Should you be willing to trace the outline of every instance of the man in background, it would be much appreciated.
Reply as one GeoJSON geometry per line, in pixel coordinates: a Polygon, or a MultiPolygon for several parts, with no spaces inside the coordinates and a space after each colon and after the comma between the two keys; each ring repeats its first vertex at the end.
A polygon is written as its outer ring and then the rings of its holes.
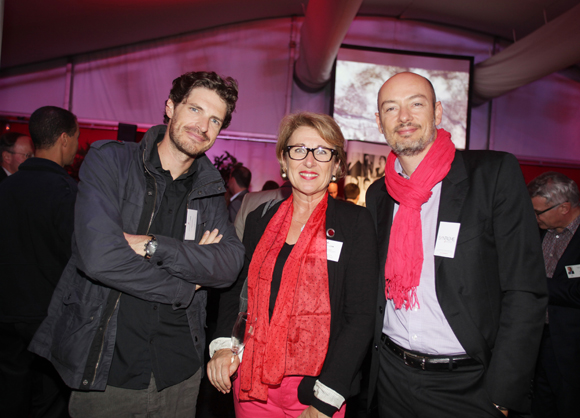
{"type": "Polygon", "coordinates": [[[449,133],[436,127],[442,120],[443,110],[428,79],[414,73],[400,73],[390,78],[379,91],[377,125],[392,150],[387,159],[385,177],[376,181],[367,192],[366,201],[376,224],[379,241],[381,271],[371,372],[371,389],[376,383],[380,417],[393,418],[459,416],[472,418],[508,415],[508,411],[527,412],[533,371],[541,335],[547,298],[538,232],[519,164],[512,154],[487,151],[456,151],[449,133]]]}
{"type": "Polygon", "coordinates": [[[8,132],[0,136],[0,155],[1,161],[0,182],[12,174],[18,171],[20,165],[30,157],[34,156],[34,145],[31,138],[23,134],[15,132],[8,132]]]}
{"type": "Polygon", "coordinates": [[[537,222],[542,231],[542,245],[549,299],[546,318],[536,370],[532,403],[532,413],[535,418],[556,417],[562,418],[576,416],[578,412],[577,398],[580,393],[580,273],[580,229],[580,197],[577,184],[565,175],[555,172],[548,172],[540,175],[528,184],[528,190],[536,215],[537,222]]]}
{"type": "MultiPolygon", "coordinates": [[[[36,110],[30,117],[29,130],[36,149],[35,157],[24,161],[17,172],[0,184],[0,228],[2,235],[0,242],[0,371],[0,410],[4,417],[68,417],[67,408],[69,391],[50,363],[27,350],[33,335],[46,316],[51,297],[71,254],[74,206],[78,186],[63,167],[73,162],[78,146],[79,129],[76,118],[71,112],[57,107],[47,106],[36,110]]],[[[27,145],[28,152],[33,148],[27,145]]]]}
{"type": "Polygon", "coordinates": [[[248,193],[248,189],[251,183],[252,174],[249,169],[240,164],[234,167],[230,175],[228,183],[228,189],[231,195],[229,207],[228,205],[229,220],[233,223],[240,208],[244,197],[248,193]]]}
{"type": "Polygon", "coordinates": [[[328,186],[328,192],[330,196],[334,199],[337,199],[338,197],[338,184],[335,182],[333,182],[331,181],[328,186]]]}
{"type": "Polygon", "coordinates": [[[354,204],[358,204],[358,202],[360,195],[360,191],[359,187],[355,184],[354,183],[350,183],[346,185],[345,184],[344,190],[345,200],[354,204]]]}
{"type": "Polygon", "coordinates": [[[292,192],[292,187],[290,182],[287,179],[279,188],[271,190],[249,193],[244,198],[240,210],[239,210],[234,223],[237,235],[241,242],[243,241],[245,222],[248,215],[262,204],[266,202],[270,202],[268,206],[271,207],[276,203],[289,197],[292,192]]]}

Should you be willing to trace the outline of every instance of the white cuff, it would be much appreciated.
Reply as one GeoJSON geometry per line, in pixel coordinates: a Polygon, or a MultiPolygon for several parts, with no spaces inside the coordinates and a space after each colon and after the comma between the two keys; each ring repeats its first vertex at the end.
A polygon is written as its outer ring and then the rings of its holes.
{"type": "Polygon", "coordinates": [[[231,338],[222,337],[214,339],[210,344],[209,347],[209,353],[211,359],[217,350],[228,348],[226,349],[231,349],[232,345],[231,344],[231,338]]]}
{"type": "MultiPolygon", "coordinates": [[[[232,347],[231,338],[224,337],[220,337],[215,339],[210,343],[209,348],[209,354],[211,359],[216,351],[223,349],[227,349],[231,350],[232,347]]],[[[243,349],[238,355],[241,363],[243,356],[243,349]]]]}
{"type": "Polygon", "coordinates": [[[318,380],[316,380],[313,390],[314,392],[314,396],[320,400],[325,403],[333,406],[340,409],[345,400],[345,398],[337,392],[322,383],[318,380]]]}

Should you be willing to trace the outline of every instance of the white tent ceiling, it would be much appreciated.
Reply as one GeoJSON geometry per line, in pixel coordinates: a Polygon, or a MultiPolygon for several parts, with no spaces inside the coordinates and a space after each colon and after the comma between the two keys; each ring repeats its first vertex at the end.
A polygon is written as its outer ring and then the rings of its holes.
{"type": "MultiPolygon", "coordinates": [[[[63,0],[4,0],[4,12],[0,68],[5,69],[48,60],[202,30],[208,28],[260,19],[296,15],[303,16],[308,0],[85,0],[81,1],[63,0]]],[[[436,23],[491,35],[506,40],[521,39],[577,5],[580,0],[438,0],[363,0],[358,16],[382,16],[436,23]]]]}

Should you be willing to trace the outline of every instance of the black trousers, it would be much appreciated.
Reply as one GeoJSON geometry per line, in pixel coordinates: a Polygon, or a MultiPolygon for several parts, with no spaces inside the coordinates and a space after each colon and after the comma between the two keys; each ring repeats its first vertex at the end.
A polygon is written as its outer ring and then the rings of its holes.
{"type": "Polygon", "coordinates": [[[497,410],[488,396],[483,386],[483,366],[476,365],[460,368],[453,371],[425,371],[405,365],[403,360],[392,353],[382,342],[380,350],[380,369],[377,387],[377,393],[379,414],[380,418],[433,418],[446,417],[455,418],[459,417],[480,418],[505,418],[503,414],[497,410]]]}
{"type": "Polygon", "coordinates": [[[27,348],[39,324],[13,323],[0,323],[0,416],[15,418],[63,418],[68,417],[68,398],[71,392],[62,381],[50,362],[28,351],[27,348]]]}
{"type": "MultiPolygon", "coordinates": [[[[576,376],[572,381],[564,379],[557,362],[550,334],[549,326],[545,326],[540,347],[540,351],[534,379],[534,389],[532,401],[532,415],[536,418],[560,418],[575,417],[580,415],[580,408],[578,405],[578,398],[580,395],[580,376],[576,376]]],[[[580,361],[578,358],[574,361],[580,361]]]]}

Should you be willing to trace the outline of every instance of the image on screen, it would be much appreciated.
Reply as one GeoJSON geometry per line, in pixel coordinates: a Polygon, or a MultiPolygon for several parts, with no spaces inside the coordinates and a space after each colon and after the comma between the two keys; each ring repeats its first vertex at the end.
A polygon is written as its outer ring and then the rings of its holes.
{"type": "Polygon", "coordinates": [[[438,101],[441,101],[443,108],[443,120],[439,126],[450,132],[457,149],[466,149],[468,141],[470,75],[473,61],[472,57],[411,53],[403,51],[381,50],[343,45],[339,51],[336,63],[333,116],[341,128],[346,139],[382,143],[386,143],[383,135],[378,131],[375,114],[377,110],[377,97],[379,89],[386,80],[399,72],[410,71],[428,78],[433,84],[438,101]]]}

